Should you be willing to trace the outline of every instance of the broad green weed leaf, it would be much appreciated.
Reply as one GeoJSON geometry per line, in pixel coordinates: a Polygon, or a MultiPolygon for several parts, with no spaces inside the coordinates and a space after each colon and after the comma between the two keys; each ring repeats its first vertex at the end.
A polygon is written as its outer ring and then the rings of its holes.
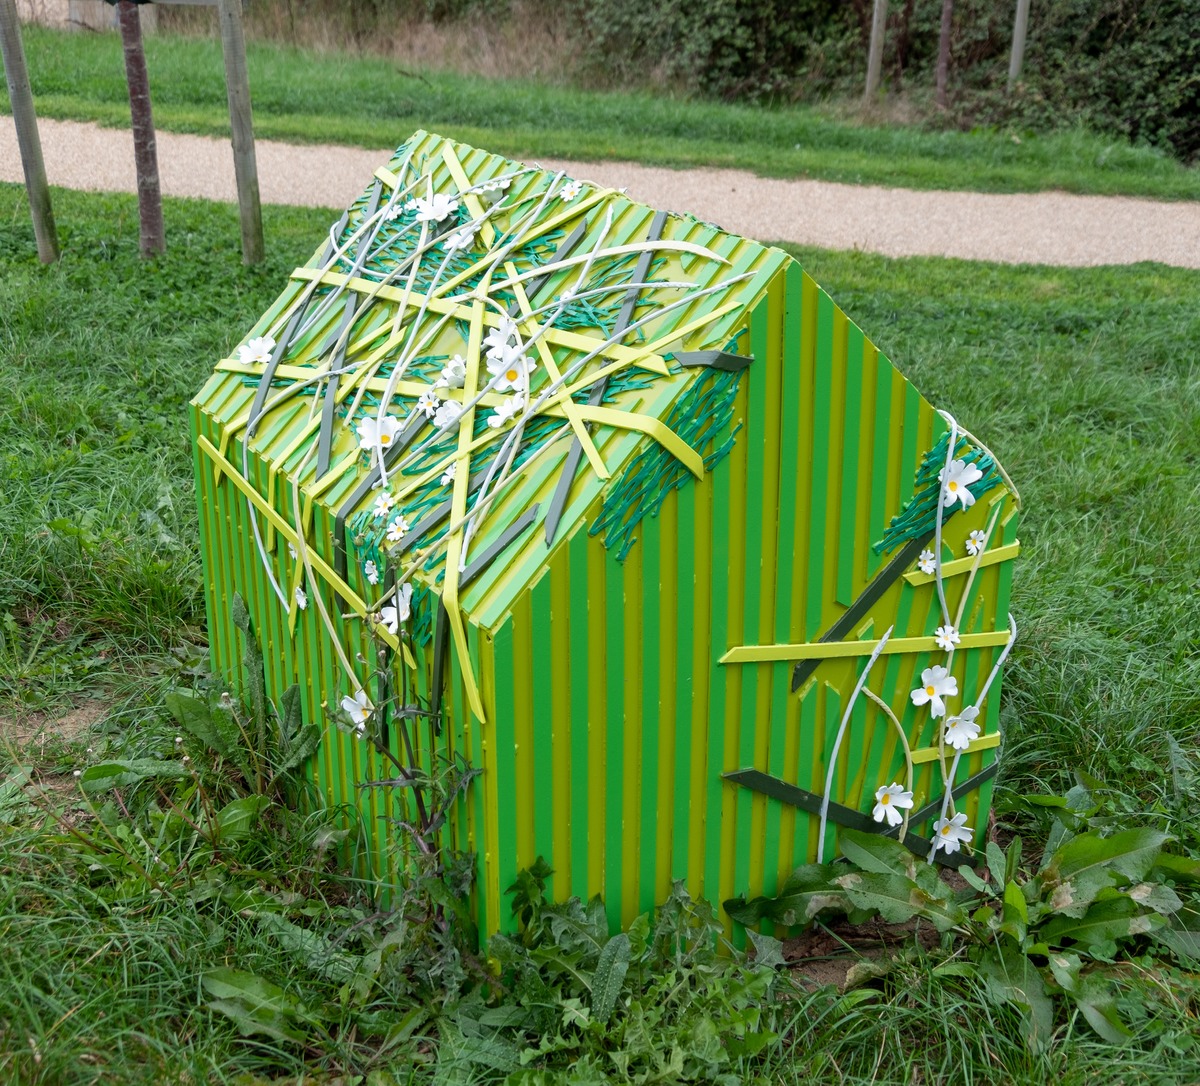
{"type": "Polygon", "coordinates": [[[268,797],[259,795],[251,795],[233,801],[223,807],[216,817],[216,839],[224,841],[236,840],[246,837],[255,829],[264,810],[272,804],[268,797]]]}
{"type": "Polygon", "coordinates": [[[838,842],[845,857],[862,870],[879,874],[889,874],[911,879],[916,878],[916,858],[912,852],[898,841],[877,834],[865,833],[846,828],[839,830],[838,842]]]}
{"type": "Polygon", "coordinates": [[[808,864],[795,869],[787,878],[775,897],[757,897],[747,902],[742,897],[724,902],[723,907],[732,919],[749,927],[756,925],[763,919],[769,919],[787,927],[805,926],[821,913],[831,910],[846,911],[850,905],[844,891],[833,882],[843,868],[830,864],[808,864]]]}
{"type": "Polygon", "coordinates": [[[133,759],[107,762],[89,767],[82,772],[80,783],[85,792],[93,793],[131,785],[151,779],[178,779],[188,776],[188,771],[184,766],[172,761],[160,761],[153,759],[133,759]]]}
{"type": "Polygon", "coordinates": [[[593,1020],[603,1024],[607,1023],[614,1009],[627,973],[630,961],[630,943],[627,934],[620,933],[609,940],[602,949],[592,983],[591,1006],[593,1020]]]}
{"type": "Polygon", "coordinates": [[[309,1038],[299,1023],[311,1021],[301,1002],[272,983],[252,974],[229,968],[219,968],[204,975],[202,984],[210,997],[207,1005],[231,1018],[243,1035],[262,1033],[281,1041],[287,1040],[303,1043],[309,1038]]]}

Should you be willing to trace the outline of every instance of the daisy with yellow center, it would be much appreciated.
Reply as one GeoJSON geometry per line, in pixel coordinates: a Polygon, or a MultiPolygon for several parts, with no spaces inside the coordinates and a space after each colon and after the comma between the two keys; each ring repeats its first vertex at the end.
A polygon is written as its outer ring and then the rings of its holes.
{"type": "Polygon", "coordinates": [[[886,819],[888,826],[892,827],[900,825],[904,819],[901,810],[911,809],[913,805],[913,793],[904,789],[896,782],[877,789],[875,793],[876,803],[872,811],[872,816],[875,822],[882,822],[886,819]]]}
{"type": "Polygon", "coordinates": [[[973,831],[965,825],[967,815],[961,812],[956,814],[949,820],[943,817],[936,820],[933,826],[934,832],[934,851],[940,848],[949,854],[958,852],[961,845],[969,843],[973,836],[973,831]]]}
{"type": "Polygon", "coordinates": [[[950,506],[959,501],[963,509],[969,508],[977,500],[968,488],[983,477],[982,471],[975,465],[956,459],[951,462],[948,468],[939,473],[939,480],[943,483],[941,501],[943,506],[950,506]]]}
{"type": "Polygon", "coordinates": [[[912,703],[917,706],[930,705],[932,716],[936,718],[946,715],[946,708],[944,698],[948,696],[958,696],[957,678],[949,674],[947,668],[939,665],[923,670],[921,680],[921,686],[911,692],[912,703]]]}

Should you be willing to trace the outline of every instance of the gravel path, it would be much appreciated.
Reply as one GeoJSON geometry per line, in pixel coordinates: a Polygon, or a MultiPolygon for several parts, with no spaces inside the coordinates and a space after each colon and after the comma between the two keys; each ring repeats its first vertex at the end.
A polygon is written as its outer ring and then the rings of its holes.
{"type": "MultiPolygon", "coordinates": [[[[729,169],[666,169],[619,162],[588,163],[545,161],[541,164],[602,185],[627,189],[632,197],[655,207],[690,212],[734,232],[765,241],[786,241],[835,249],[857,249],[892,256],[928,255],[1017,263],[1080,266],[1153,262],[1200,269],[1200,202],[1163,203],[1137,198],[1069,195],[1057,192],[1006,195],[963,192],[928,192],[803,180],[777,180],[729,169]]],[[[326,145],[293,145],[259,139],[256,149],[263,202],[341,208],[357,195],[375,168],[390,158],[390,151],[326,145]]],[[[50,184],[85,190],[135,191],[131,133],[80,122],[42,120],[39,126],[50,184]]],[[[165,194],[229,201],[236,200],[230,143],[224,139],[158,132],[158,151],[162,184],[165,194]]],[[[0,117],[0,181],[23,181],[12,117],[0,117]]]]}

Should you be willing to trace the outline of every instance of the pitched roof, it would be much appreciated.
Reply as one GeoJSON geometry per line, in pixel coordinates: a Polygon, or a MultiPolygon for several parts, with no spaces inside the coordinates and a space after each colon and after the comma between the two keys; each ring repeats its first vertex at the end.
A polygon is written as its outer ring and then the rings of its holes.
{"type": "MultiPolygon", "coordinates": [[[[648,473],[703,475],[722,389],[736,390],[739,345],[729,338],[787,255],[687,216],[657,212],[625,196],[419,131],[397,150],[256,327],[201,394],[202,403],[219,404],[227,435],[251,434],[251,451],[336,520],[333,528],[338,572],[370,560],[408,580],[460,596],[462,607],[485,626],[501,618],[522,588],[536,578],[552,543],[565,539],[600,491],[610,494],[639,454],[648,473]],[[505,559],[487,561],[506,546],[505,559]]],[[[629,480],[609,512],[617,523],[640,501],[652,500],[629,480]]]]}

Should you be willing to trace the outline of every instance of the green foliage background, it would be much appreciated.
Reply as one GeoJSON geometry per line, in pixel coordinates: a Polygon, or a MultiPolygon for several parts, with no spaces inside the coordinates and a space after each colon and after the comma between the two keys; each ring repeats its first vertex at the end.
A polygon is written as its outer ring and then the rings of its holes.
{"type": "MultiPolygon", "coordinates": [[[[1035,5],[1030,18],[1023,80],[1012,97],[1004,95],[1014,13],[1011,0],[956,0],[951,45],[951,119],[963,123],[1020,123],[1044,130],[1082,121],[1100,130],[1147,142],[1191,161],[1200,153],[1200,0],[1055,0],[1035,5]]],[[[870,15],[869,0],[797,0],[671,0],[652,6],[637,0],[575,0],[580,27],[596,63],[625,78],[635,78],[649,66],[691,92],[733,99],[778,94],[792,98],[851,91],[861,81],[870,15]]],[[[908,0],[891,6],[883,67],[893,90],[912,89],[927,98],[934,81],[941,0],[908,0]]]]}

